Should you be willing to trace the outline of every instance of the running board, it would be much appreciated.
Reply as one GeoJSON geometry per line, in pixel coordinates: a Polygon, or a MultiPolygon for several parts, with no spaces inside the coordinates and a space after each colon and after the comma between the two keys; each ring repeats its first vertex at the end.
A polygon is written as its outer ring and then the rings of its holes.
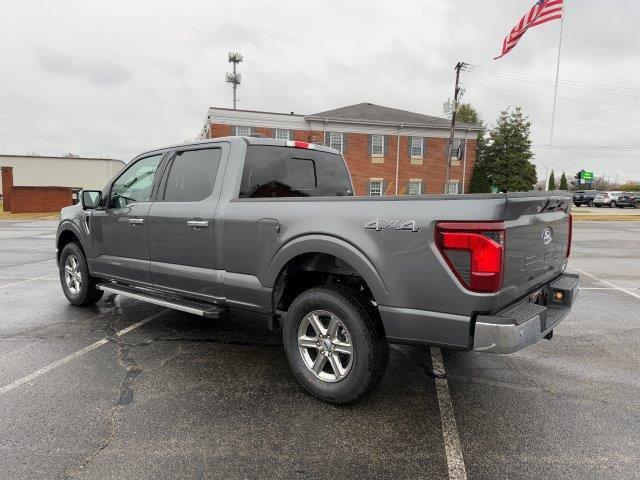
{"type": "Polygon", "coordinates": [[[227,309],[222,307],[195,301],[168,296],[163,296],[154,292],[127,286],[101,283],[96,285],[96,288],[105,292],[121,295],[149,303],[213,319],[217,319],[223,316],[227,309]]]}

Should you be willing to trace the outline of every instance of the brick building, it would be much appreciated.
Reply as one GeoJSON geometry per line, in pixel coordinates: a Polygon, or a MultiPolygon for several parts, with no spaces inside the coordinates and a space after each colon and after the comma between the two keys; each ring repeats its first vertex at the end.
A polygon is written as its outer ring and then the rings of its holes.
{"type": "MultiPolygon", "coordinates": [[[[259,134],[268,137],[325,144],[342,151],[353,179],[356,195],[371,195],[440,194],[445,191],[446,163],[446,153],[450,132],[450,123],[447,119],[366,103],[354,105],[309,115],[288,114],[220,108],[210,108],[201,134],[201,138],[259,134]]],[[[467,193],[475,156],[478,126],[458,123],[456,127],[453,153],[451,163],[450,183],[447,189],[449,193],[467,193]]]]}

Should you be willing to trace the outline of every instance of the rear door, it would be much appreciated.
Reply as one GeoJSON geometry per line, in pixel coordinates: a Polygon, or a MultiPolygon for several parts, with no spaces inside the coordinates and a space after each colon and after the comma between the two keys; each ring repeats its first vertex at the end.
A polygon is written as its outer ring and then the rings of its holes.
{"type": "Polygon", "coordinates": [[[570,196],[554,196],[543,193],[514,193],[506,195],[507,199],[505,214],[506,242],[505,255],[505,266],[502,295],[506,298],[502,301],[515,300],[562,273],[566,267],[571,228],[570,212],[572,203],[570,196]]]}
{"type": "Polygon", "coordinates": [[[221,159],[228,153],[228,144],[210,145],[187,148],[173,152],[163,177],[156,200],[149,212],[149,243],[151,279],[154,286],[174,290],[178,293],[199,296],[206,298],[215,296],[217,281],[214,266],[214,218],[219,199],[222,175],[220,167],[221,159]]]}
{"type": "Polygon", "coordinates": [[[158,174],[165,154],[160,153],[137,159],[112,182],[103,206],[94,210],[90,218],[90,229],[95,255],[93,261],[95,275],[116,279],[150,284],[148,233],[147,217],[159,182],[158,174]]]}

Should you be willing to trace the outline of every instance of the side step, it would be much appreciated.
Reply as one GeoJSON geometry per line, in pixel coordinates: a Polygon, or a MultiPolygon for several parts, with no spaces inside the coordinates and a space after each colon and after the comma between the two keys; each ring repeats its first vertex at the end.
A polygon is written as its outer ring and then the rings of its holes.
{"type": "Polygon", "coordinates": [[[157,305],[166,307],[213,319],[217,319],[222,317],[226,313],[226,309],[222,307],[197,301],[188,300],[176,297],[164,295],[151,291],[128,286],[121,285],[100,283],[95,287],[105,292],[121,295],[157,305]]]}

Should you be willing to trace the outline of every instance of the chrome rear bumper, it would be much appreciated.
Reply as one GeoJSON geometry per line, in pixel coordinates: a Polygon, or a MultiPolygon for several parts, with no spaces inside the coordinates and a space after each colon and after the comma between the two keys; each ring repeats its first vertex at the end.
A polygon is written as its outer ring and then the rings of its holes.
{"type": "Polygon", "coordinates": [[[513,305],[503,310],[490,315],[477,315],[474,330],[474,338],[473,349],[477,351],[495,353],[513,353],[537,342],[549,334],[569,312],[579,292],[579,275],[564,274],[541,288],[540,294],[544,300],[542,303],[532,303],[530,295],[513,305]],[[562,294],[562,300],[553,297],[557,292],[562,294]]]}

